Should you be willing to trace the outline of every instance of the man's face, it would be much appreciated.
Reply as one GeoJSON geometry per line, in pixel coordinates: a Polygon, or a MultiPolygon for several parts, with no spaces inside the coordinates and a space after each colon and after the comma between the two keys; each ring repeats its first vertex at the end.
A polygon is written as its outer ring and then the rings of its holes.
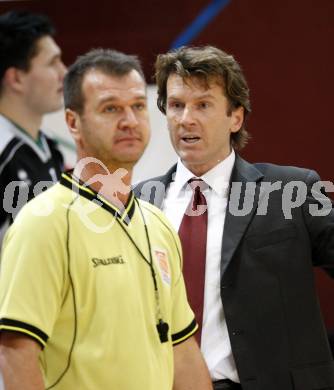
{"type": "Polygon", "coordinates": [[[167,86],[167,96],[166,115],[171,141],[177,154],[188,169],[198,176],[204,174],[228,156],[231,150],[230,141],[231,132],[237,132],[241,127],[243,119],[243,108],[236,109],[229,114],[229,105],[226,97],[224,96],[222,86],[213,80],[207,89],[197,78],[191,78],[184,80],[176,74],[169,75],[167,86]]]}
{"type": "Polygon", "coordinates": [[[121,76],[108,75],[98,70],[91,70],[84,77],[82,88],[84,103],[83,113],[78,116],[77,125],[78,135],[76,141],[83,157],[94,157],[100,160],[111,170],[121,167],[131,169],[141,156],[149,140],[149,121],[146,97],[146,85],[140,74],[135,70],[130,71],[127,75],[121,76]]]}
{"type": "Polygon", "coordinates": [[[63,106],[63,98],[62,94],[63,86],[63,81],[66,69],[61,59],[61,53],[60,49],[51,36],[46,36],[41,38],[37,42],[37,54],[31,59],[28,71],[23,71],[23,87],[25,103],[30,109],[34,113],[41,115],[58,110],[63,106]]]}

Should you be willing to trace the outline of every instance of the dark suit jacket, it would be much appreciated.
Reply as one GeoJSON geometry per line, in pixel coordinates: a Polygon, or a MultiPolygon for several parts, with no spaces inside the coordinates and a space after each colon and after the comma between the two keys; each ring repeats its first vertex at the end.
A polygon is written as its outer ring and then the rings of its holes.
{"type": "MultiPolygon", "coordinates": [[[[320,179],[314,171],[292,167],[285,167],[268,164],[250,164],[237,156],[231,179],[231,185],[224,229],[221,257],[221,296],[233,353],[243,390],[307,390],[334,389],[334,366],[316,295],[312,266],[321,266],[331,273],[334,268],[334,214],[331,201],[319,191],[310,192],[312,185],[320,179]],[[311,216],[309,206],[322,209],[324,216],[311,216]],[[238,214],[238,206],[242,210],[243,200],[248,208],[238,214]],[[276,190],[269,192],[269,183],[275,183],[276,190]],[[300,186],[299,192],[292,191],[293,186],[300,186]],[[299,205],[292,208],[289,200],[299,205]],[[303,189],[308,191],[304,202],[303,189]]],[[[135,189],[136,195],[161,207],[166,189],[172,180],[175,166],[166,175],[138,184],[135,189]]]]}

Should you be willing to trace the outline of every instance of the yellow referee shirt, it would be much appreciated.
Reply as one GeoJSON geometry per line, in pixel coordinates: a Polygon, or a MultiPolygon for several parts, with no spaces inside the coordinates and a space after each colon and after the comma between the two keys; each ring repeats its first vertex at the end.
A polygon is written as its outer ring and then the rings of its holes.
{"type": "Polygon", "coordinates": [[[132,194],[125,208],[121,211],[68,174],[64,174],[61,182],[37,197],[24,207],[7,233],[2,251],[0,281],[0,329],[21,332],[33,338],[41,345],[40,364],[45,380],[46,389],[81,390],[171,390],[173,382],[173,345],[190,337],[197,329],[193,313],[187,302],[181,267],[181,253],[179,239],[161,212],[152,205],[136,199],[132,194]],[[161,343],[156,326],[160,318],[169,325],[168,341],[161,343]],[[154,287],[152,271],[155,275],[157,293],[154,287]]]}

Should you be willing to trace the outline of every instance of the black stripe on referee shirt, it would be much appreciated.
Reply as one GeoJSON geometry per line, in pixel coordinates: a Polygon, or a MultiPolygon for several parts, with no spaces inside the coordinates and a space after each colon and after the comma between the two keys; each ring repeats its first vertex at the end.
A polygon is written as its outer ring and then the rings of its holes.
{"type": "Polygon", "coordinates": [[[172,344],[175,345],[176,345],[184,341],[190,337],[195,333],[198,328],[195,318],[194,318],[190,325],[180,332],[173,334],[172,335],[172,344]]]}
{"type": "Polygon", "coordinates": [[[19,321],[6,318],[2,318],[1,320],[0,318],[0,331],[11,331],[21,333],[30,337],[36,341],[41,345],[41,346],[43,350],[48,339],[48,335],[35,326],[19,321]]]}

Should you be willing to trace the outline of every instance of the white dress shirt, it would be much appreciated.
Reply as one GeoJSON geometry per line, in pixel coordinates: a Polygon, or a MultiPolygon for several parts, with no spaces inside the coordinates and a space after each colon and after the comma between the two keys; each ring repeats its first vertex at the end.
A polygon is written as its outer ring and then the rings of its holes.
{"type": "MultiPolygon", "coordinates": [[[[235,154],[233,150],[225,160],[200,177],[210,186],[202,192],[206,198],[208,207],[208,223],[205,278],[204,307],[201,340],[201,349],[209,369],[212,380],[229,379],[235,382],[240,382],[233,357],[220,294],[220,270],[223,233],[228,197],[228,189],[231,175],[235,160],[235,154]]],[[[187,169],[179,159],[174,180],[168,189],[163,206],[163,211],[178,232],[184,213],[192,197],[192,190],[186,183],[195,175],[187,169]]]]}

